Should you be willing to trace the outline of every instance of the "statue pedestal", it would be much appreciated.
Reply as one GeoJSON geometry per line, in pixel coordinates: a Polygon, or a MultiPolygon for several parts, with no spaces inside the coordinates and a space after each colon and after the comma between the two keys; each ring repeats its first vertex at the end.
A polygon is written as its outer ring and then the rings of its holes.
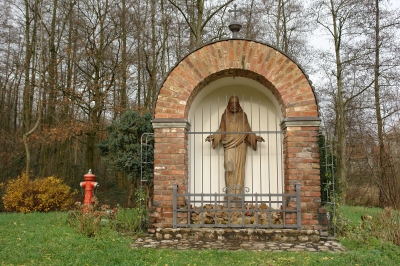
{"type": "Polygon", "coordinates": [[[231,196],[230,197],[228,201],[228,196],[225,196],[224,199],[225,202],[223,204],[224,208],[234,208],[241,209],[243,204],[244,207],[244,204],[241,197],[237,197],[231,196]]]}

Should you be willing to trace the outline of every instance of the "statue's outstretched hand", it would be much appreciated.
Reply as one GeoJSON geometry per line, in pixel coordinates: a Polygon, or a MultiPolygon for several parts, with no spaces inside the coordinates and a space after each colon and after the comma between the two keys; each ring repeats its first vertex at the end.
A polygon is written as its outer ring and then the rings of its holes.
{"type": "Polygon", "coordinates": [[[265,142],[265,140],[260,136],[256,136],[256,141],[259,142],[265,142]]]}
{"type": "Polygon", "coordinates": [[[214,139],[213,135],[208,135],[210,136],[206,136],[208,137],[204,140],[210,142],[214,140],[214,139]]]}

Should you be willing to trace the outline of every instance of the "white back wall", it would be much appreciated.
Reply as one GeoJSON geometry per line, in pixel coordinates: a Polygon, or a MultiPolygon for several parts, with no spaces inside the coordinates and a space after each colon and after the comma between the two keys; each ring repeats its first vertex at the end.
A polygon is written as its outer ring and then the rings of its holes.
{"type": "MultiPolygon", "coordinates": [[[[208,85],[196,96],[189,113],[189,121],[191,125],[189,140],[189,185],[190,193],[222,193],[225,186],[224,173],[224,150],[221,143],[213,150],[210,142],[205,142],[205,138],[219,128],[221,118],[230,97],[235,95],[239,97],[242,109],[247,114],[248,120],[253,132],[263,137],[265,142],[258,143],[257,152],[248,145],[245,175],[245,186],[249,189],[249,193],[283,193],[283,169],[282,146],[283,136],[280,132],[280,125],[282,118],[279,105],[274,97],[267,88],[253,80],[240,77],[233,78],[229,77],[220,79],[208,85]]],[[[211,197],[204,197],[206,201],[211,197]]],[[[265,196],[262,200],[268,200],[265,196]]]]}

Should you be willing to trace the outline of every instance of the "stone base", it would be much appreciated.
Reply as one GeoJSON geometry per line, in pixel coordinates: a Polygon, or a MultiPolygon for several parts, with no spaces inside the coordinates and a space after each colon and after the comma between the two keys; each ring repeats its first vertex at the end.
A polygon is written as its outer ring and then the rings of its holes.
{"type": "MultiPolygon", "coordinates": [[[[239,225],[243,224],[248,225],[254,224],[263,225],[279,225],[283,224],[282,214],[281,210],[270,209],[265,203],[258,206],[246,203],[244,206],[245,211],[242,210],[243,202],[241,201],[237,201],[231,200],[229,208],[227,203],[223,204],[206,204],[202,207],[192,207],[190,221],[191,224],[200,224],[202,223],[207,224],[228,225],[229,223],[232,225],[239,225]]],[[[178,224],[187,224],[187,218],[178,219],[178,224]]]]}
{"type": "Polygon", "coordinates": [[[306,230],[284,229],[226,229],[204,228],[179,228],[177,229],[168,228],[164,229],[157,229],[154,235],[155,239],[160,240],[172,240],[176,239],[181,240],[194,240],[213,241],[220,240],[228,242],[231,241],[239,242],[256,241],[275,241],[292,243],[296,242],[316,242],[320,241],[320,233],[316,230],[306,230]]]}
{"type": "Polygon", "coordinates": [[[286,229],[282,230],[264,229],[232,229],[184,228],[182,229],[157,229],[154,234],[147,234],[139,235],[131,246],[133,248],[141,248],[174,249],[185,250],[189,249],[194,250],[212,249],[231,250],[249,250],[280,251],[302,251],[317,252],[321,251],[330,252],[342,252],[347,250],[333,239],[328,241],[320,239],[318,230],[298,230],[286,229]]]}

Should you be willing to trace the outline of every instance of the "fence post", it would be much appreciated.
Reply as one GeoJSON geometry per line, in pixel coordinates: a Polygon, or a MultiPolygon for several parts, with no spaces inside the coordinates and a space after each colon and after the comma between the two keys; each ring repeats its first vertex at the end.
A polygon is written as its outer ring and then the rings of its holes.
{"type": "Polygon", "coordinates": [[[300,184],[296,184],[295,187],[296,191],[296,195],[297,211],[297,228],[300,229],[301,229],[302,222],[301,221],[301,209],[300,192],[300,184]]]}
{"type": "Polygon", "coordinates": [[[173,185],[173,228],[177,228],[177,197],[178,185],[174,184],[176,185],[173,185]]]}

